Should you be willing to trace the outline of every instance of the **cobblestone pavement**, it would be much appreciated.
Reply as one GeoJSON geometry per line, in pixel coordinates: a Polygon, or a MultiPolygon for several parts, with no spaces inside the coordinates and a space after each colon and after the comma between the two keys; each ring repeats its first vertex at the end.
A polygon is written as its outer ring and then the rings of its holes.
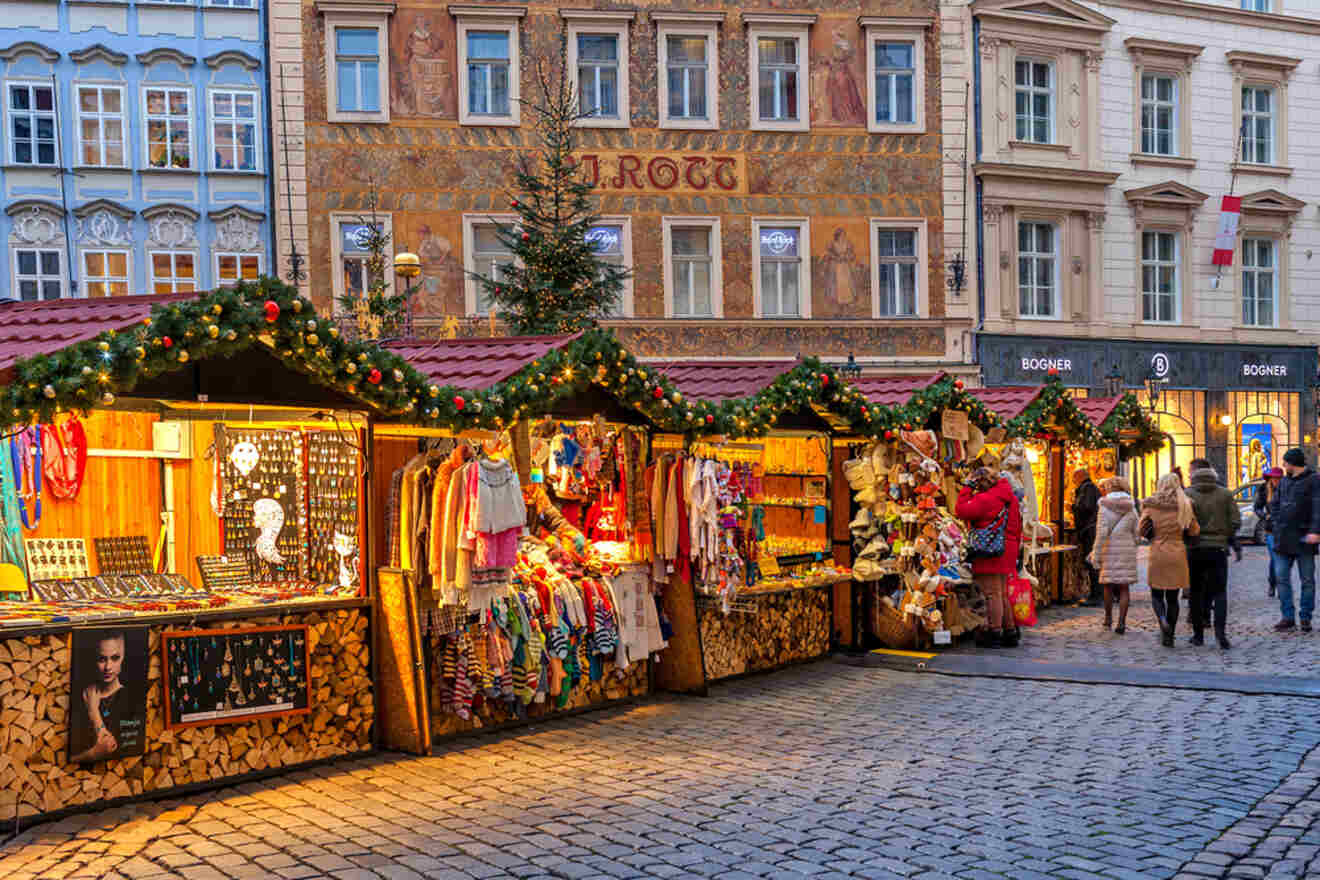
{"type": "Polygon", "coordinates": [[[667,700],[555,722],[508,735],[459,742],[426,759],[380,755],[187,798],[115,809],[36,827],[0,849],[0,878],[44,877],[300,878],[673,877],[861,878],[1126,880],[1130,878],[1301,877],[1315,870],[1320,833],[1320,716],[1313,701],[1204,692],[933,676],[819,663],[717,686],[710,697],[667,700]]]}
{"type": "MultiPolygon", "coordinates": [[[[1103,628],[1103,608],[1045,608],[1036,627],[1025,632],[1021,646],[1004,654],[1015,658],[1105,666],[1125,666],[1309,677],[1320,676],[1320,632],[1277,634],[1271,629],[1280,617],[1278,600],[1267,596],[1266,553],[1264,547],[1247,547],[1242,563],[1230,562],[1228,633],[1233,648],[1227,652],[1219,650],[1209,632],[1206,647],[1190,647],[1189,606],[1181,603],[1176,646],[1172,650],[1162,647],[1147,588],[1133,588],[1126,633],[1121,636],[1103,628]]],[[[1297,576],[1293,573],[1294,601],[1298,598],[1297,576]]],[[[960,651],[976,650],[969,644],[964,644],[960,651]]]]}

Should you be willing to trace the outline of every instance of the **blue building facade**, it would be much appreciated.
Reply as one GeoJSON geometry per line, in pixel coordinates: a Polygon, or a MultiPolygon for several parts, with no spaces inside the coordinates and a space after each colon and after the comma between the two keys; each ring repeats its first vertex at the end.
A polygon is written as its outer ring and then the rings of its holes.
{"type": "Polygon", "coordinates": [[[0,88],[4,89],[0,134],[0,235],[6,243],[5,264],[0,269],[0,298],[32,300],[205,290],[272,271],[270,110],[262,0],[8,0],[0,5],[0,88]]]}

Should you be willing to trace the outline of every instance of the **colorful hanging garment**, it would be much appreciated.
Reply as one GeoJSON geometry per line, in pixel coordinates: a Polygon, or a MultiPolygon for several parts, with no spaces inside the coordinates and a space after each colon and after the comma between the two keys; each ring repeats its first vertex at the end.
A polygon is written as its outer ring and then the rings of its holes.
{"type": "Polygon", "coordinates": [[[42,429],[39,424],[20,431],[10,438],[10,456],[15,476],[15,492],[18,502],[20,518],[24,527],[30,531],[36,529],[41,519],[43,482],[42,429]],[[27,502],[30,497],[35,499],[33,512],[30,517],[27,502]]]}
{"type": "Polygon", "coordinates": [[[86,435],[81,421],[75,416],[70,418],[62,424],[53,424],[44,430],[42,442],[44,457],[44,477],[55,499],[76,500],[85,476],[88,452],[86,435]]]}

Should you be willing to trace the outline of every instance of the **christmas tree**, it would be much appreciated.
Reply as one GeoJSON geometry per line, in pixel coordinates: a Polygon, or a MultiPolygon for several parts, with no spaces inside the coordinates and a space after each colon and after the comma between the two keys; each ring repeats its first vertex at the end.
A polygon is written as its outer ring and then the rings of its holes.
{"type": "Polygon", "coordinates": [[[575,122],[591,114],[582,112],[566,64],[566,45],[561,37],[558,68],[548,71],[538,64],[537,75],[541,101],[522,103],[533,115],[540,149],[520,155],[515,170],[514,193],[509,206],[518,214],[517,222],[496,224],[498,239],[512,252],[513,261],[498,266],[494,278],[474,273],[488,304],[517,336],[575,332],[589,327],[616,310],[629,272],[600,258],[600,236],[592,231],[599,222],[592,196],[593,188],[574,159],[575,122]]]}

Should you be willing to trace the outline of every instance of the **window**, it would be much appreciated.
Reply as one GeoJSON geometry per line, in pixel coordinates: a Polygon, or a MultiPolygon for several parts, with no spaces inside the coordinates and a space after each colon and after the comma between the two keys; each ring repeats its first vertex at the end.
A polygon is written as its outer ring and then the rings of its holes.
{"type": "Polygon", "coordinates": [[[235,253],[216,253],[216,286],[233,286],[241,281],[255,281],[261,273],[261,259],[259,254],[235,253]]]}
{"type": "Polygon", "coordinates": [[[144,111],[146,123],[147,164],[153,169],[192,169],[191,150],[190,90],[183,88],[146,88],[144,92],[144,111]]]}
{"type": "Polygon", "coordinates": [[[1275,241],[1268,239],[1244,238],[1242,245],[1242,324],[1252,326],[1274,327],[1276,323],[1276,272],[1275,241]]]}
{"type": "Polygon", "coordinates": [[[753,221],[753,277],[755,288],[755,315],[766,318],[810,318],[810,280],[809,265],[805,261],[810,252],[808,222],[800,218],[789,219],[770,218],[753,221]]]}
{"type": "Polygon", "coordinates": [[[906,124],[914,121],[914,90],[915,71],[913,65],[914,48],[912,43],[875,42],[873,46],[875,78],[875,119],[877,123],[906,124]]]}
{"type": "Polygon", "coordinates": [[[258,171],[257,121],[257,95],[253,91],[225,91],[211,92],[211,125],[215,170],[258,171]]]}
{"type": "MultiPolygon", "coordinates": [[[[500,238],[498,225],[493,223],[473,225],[472,229],[472,272],[494,281],[504,280],[504,267],[513,261],[513,252],[500,238]]],[[[484,315],[489,313],[492,304],[484,286],[478,282],[476,303],[474,313],[484,315]]]]}
{"type": "Polygon", "coordinates": [[[1271,87],[1245,86],[1242,90],[1242,149],[1241,161],[1256,164],[1272,164],[1274,160],[1274,91],[1271,87]]]}
{"type": "Polygon", "coordinates": [[[76,89],[78,118],[79,160],[82,165],[100,167],[125,167],[124,137],[125,129],[123,110],[123,89],[116,86],[77,85],[76,89]]]}
{"type": "Polygon", "coordinates": [[[82,278],[86,297],[93,298],[115,296],[124,296],[129,294],[129,252],[125,250],[84,250],[82,254],[82,278]]]}
{"type": "Polygon", "coordinates": [[[1267,13],[1273,11],[1272,6],[1273,0],[1241,0],[1241,6],[1242,10],[1267,13]]]}
{"type": "Polygon", "coordinates": [[[1167,75],[1149,74],[1141,77],[1141,152],[1147,154],[1173,156],[1178,154],[1177,132],[1178,128],[1177,110],[1178,94],[1178,83],[1175,77],[1167,75]]]}
{"type": "Polygon", "coordinates": [[[743,20],[748,23],[749,63],[752,79],[750,92],[751,112],[751,126],[755,129],[778,130],[805,130],[809,129],[808,24],[785,25],[783,14],[744,13],[743,20]]]}
{"type": "Polygon", "coordinates": [[[718,220],[709,218],[662,218],[666,304],[666,318],[722,318],[722,253],[718,220]]]}
{"type": "MultiPolygon", "coordinates": [[[[592,246],[599,260],[627,271],[632,269],[631,238],[631,220],[626,217],[603,217],[586,235],[587,240],[592,246]]],[[[630,317],[632,313],[632,280],[630,276],[623,281],[619,297],[613,309],[606,314],[610,317],[630,317]]]]}
{"type": "Polygon", "coordinates": [[[55,249],[14,249],[15,289],[22,301],[55,300],[62,298],[63,292],[62,251],[55,249]]]}
{"type": "Polygon", "coordinates": [[[574,75],[579,98],[579,112],[585,116],[577,124],[589,127],[627,127],[630,123],[629,84],[629,23],[636,15],[632,12],[585,10],[561,10],[561,14],[568,22],[568,64],[574,75]]]}
{"type": "Polygon", "coordinates": [[[657,28],[659,47],[660,128],[718,129],[718,51],[717,26],[714,22],[700,23],[672,21],[662,17],[657,28]]]}
{"type": "Polygon", "coordinates": [[[1053,143],[1054,81],[1054,69],[1051,63],[1019,59],[1015,64],[1015,85],[1016,139],[1024,142],[1053,143]]]}
{"type": "Polygon", "coordinates": [[[866,30],[867,120],[868,131],[913,133],[925,131],[925,65],[926,25],[895,26],[895,19],[861,17],[860,22],[866,30]]]}
{"type": "Polygon", "coordinates": [[[1177,235],[1171,232],[1142,231],[1142,320],[1149,322],[1175,322],[1178,318],[1179,274],[1178,267],[1179,259],[1177,235]]]}
{"type": "MultiPolygon", "coordinates": [[[[335,314],[343,314],[345,310],[341,302],[342,297],[360,297],[365,293],[370,281],[367,269],[367,258],[371,255],[368,246],[372,233],[372,224],[356,213],[334,213],[330,218],[331,249],[332,263],[335,268],[332,277],[335,314]]],[[[375,227],[392,237],[392,219],[390,215],[377,213],[375,217],[375,227]]],[[[393,290],[393,273],[387,272],[384,280],[388,290],[393,290]]]]}
{"type": "Polygon", "coordinates": [[[236,8],[253,8],[255,0],[208,0],[210,6],[214,6],[236,8]]]}
{"type": "Polygon", "coordinates": [[[162,294],[184,292],[191,292],[197,289],[196,256],[193,252],[181,251],[153,251],[148,254],[151,265],[151,280],[152,294],[162,294]]]}
{"type": "Polygon", "coordinates": [[[335,29],[335,51],[337,90],[337,108],[340,112],[361,113],[378,113],[381,109],[379,33],[376,28],[343,27],[335,29]]]}
{"type": "Polygon", "coordinates": [[[56,122],[53,90],[51,86],[29,83],[9,83],[8,88],[8,107],[10,123],[11,161],[18,165],[52,166],[57,165],[56,122]]]}
{"type": "Polygon", "coordinates": [[[914,230],[880,229],[877,233],[876,252],[878,259],[878,288],[880,317],[910,317],[916,315],[917,287],[916,272],[917,268],[916,235],[914,230]]]}
{"type": "Polygon", "coordinates": [[[458,17],[457,38],[459,49],[459,105],[460,123],[467,125],[518,125],[520,120],[520,97],[519,74],[520,44],[518,18],[525,14],[525,7],[501,10],[491,7],[463,7],[449,6],[450,12],[458,17]]]}
{"type": "Polygon", "coordinates": [[[1056,300],[1057,288],[1057,230],[1053,224],[1042,222],[1019,222],[1018,261],[1019,316],[1033,318],[1057,318],[1056,300]]]}

